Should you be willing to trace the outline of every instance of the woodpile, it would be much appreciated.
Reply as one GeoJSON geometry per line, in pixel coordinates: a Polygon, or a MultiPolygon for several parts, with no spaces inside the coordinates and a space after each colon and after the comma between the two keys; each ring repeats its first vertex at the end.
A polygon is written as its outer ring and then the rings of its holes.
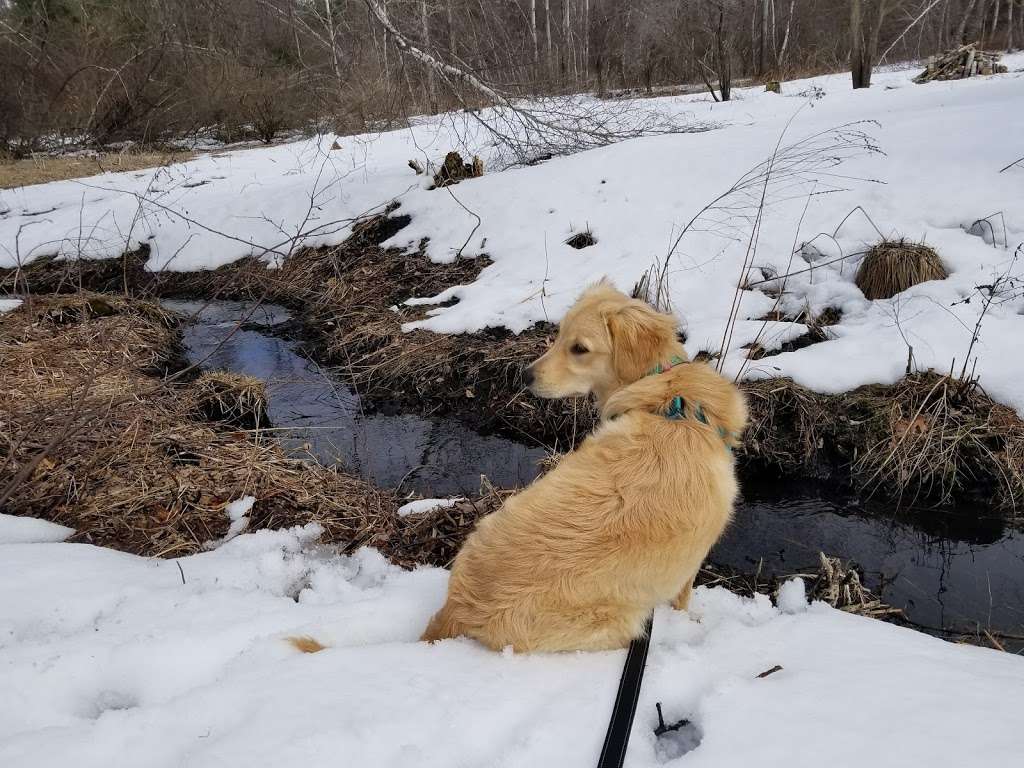
{"type": "Polygon", "coordinates": [[[963,79],[978,75],[988,75],[1006,72],[1007,68],[999,63],[1000,53],[980,50],[975,42],[948,51],[929,58],[925,71],[916,77],[914,81],[919,84],[934,81],[963,79]]]}

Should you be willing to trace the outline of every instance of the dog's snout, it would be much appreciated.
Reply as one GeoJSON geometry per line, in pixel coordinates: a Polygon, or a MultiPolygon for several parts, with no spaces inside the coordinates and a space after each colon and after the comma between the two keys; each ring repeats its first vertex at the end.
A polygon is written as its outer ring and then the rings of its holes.
{"type": "Polygon", "coordinates": [[[529,387],[533,385],[535,378],[533,366],[531,365],[524,368],[522,376],[525,386],[529,387]]]}

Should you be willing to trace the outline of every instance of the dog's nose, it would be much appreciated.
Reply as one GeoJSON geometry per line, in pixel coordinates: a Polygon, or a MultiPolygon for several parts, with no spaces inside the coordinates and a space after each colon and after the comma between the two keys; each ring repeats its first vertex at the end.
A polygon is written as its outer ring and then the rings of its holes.
{"type": "Polygon", "coordinates": [[[525,386],[530,387],[534,382],[535,378],[532,365],[526,367],[523,371],[522,375],[525,386]]]}

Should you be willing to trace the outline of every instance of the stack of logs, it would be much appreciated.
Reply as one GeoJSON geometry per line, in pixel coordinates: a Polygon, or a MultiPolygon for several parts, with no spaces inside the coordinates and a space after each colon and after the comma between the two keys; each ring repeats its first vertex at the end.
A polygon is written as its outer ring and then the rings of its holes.
{"type": "Polygon", "coordinates": [[[962,79],[977,75],[988,75],[1005,72],[1007,68],[999,63],[1000,53],[980,50],[975,42],[928,58],[926,70],[916,77],[914,82],[923,83],[939,80],[951,80],[962,79]]]}

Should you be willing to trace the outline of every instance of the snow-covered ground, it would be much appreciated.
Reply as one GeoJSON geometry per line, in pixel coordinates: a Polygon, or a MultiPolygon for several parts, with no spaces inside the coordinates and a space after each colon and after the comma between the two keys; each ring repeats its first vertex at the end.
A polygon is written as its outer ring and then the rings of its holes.
{"type": "MultiPolygon", "coordinates": [[[[917,69],[878,72],[871,90],[852,91],[845,73],[784,84],[784,96],[742,88],[728,104],[713,103],[706,94],[638,102],[684,118],[721,125],[709,132],[637,139],[528,167],[487,174],[451,189],[431,191],[405,164],[410,158],[439,160],[450,147],[491,157],[485,135],[467,114],[421,119],[414,129],[338,139],[342,149],[331,150],[333,138],[206,156],[162,170],[105,175],[0,192],[0,266],[52,253],[112,256],[143,241],[153,246],[151,267],[184,270],[214,267],[253,253],[272,259],[295,244],[335,244],[349,234],[351,220],[397,198],[414,220],[391,243],[406,246],[429,236],[429,255],[439,261],[486,251],[494,261],[474,283],[425,300],[461,299],[420,323],[435,331],[456,332],[502,324],[518,332],[538,320],[559,318],[584,284],[606,274],[628,289],[654,261],[664,258],[674,237],[691,218],[775,149],[849,122],[875,120],[860,126],[886,154],[853,153],[832,170],[807,171],[797,183],[771,190],[754,263],[782,272],[807,266],[799,256],[789,265],[793,245],[813,240],[819,260],[860,252],[879,237],[864,215],[855,214],[830,238],[846,215],[860,204],[885,235],[925,241],[937,249],[952,277],[919,286],[891,300],[867,302],[852,282],[857,257],[795,276],[786,287],[785,310],[840,308],[845,312],[830,341],[751,363],[740,348],[762,332],[761,317],[774,301],[759,291],[745,292],[726,367],[749,376],[787,375],[819,391],[841,392],[863,383],[896,381],[904,372],[911,344],[918,369],[946,369],[966,356],[981,302],[959,303],[1008,268],[1015,245],[1024,240],[1024,166],[999,171],[1024,153],[1024,55],[1006,57],[1009,74],[921,86],[910,82],[917,69]],[[581,251],[565,246],[567,236],[589,227],[599,242],[581,251]],[[991,216],[994,246],[987,227],[967,233],[973,222],[991,216]]],[[[702,219],[681,241],[668,270],[675,309],[688,329],[690,352],[719,349],[748,240],[749,225],[720,211],[702,219]]],[[[1014,351],[1024,328],[1020,296],[990,309],[974,352],[981,382],[992,396],[1024,412],[1024,358],[1014,351]]],[[[769,350],[805,330],[796,324],[770,322],[760,341],[769,350]]]]}
{"type": "MultiPolygon", "coordinates": [[[[415,641],[443,599],[447,573],[441,569],[398,570],[370,549],[345,558],[317,549],[315,525],[302,529],[241,535],[213,551],[177,560],[145,559],[83,544],[0,544],[0,763],[4,768],[236,766],[279,768],[422,766],[594,766],[621,671],[624,652],[524,656],[491,652],[465,639],[430,645],[415,641]],[[314,655],[301,655],[282,640],[292,634],[310,634],[332,646],[314,655]]],[[[1018,720],[1024,708],[1024,661],[1010,654],[954,644],[815,604],[807,607],[796,584],[786,590],[783,613],[763,598],[744,600],[722,589],[697,589],[690,615],[663,609],[656,616],[652,647],[626,766],[738,766],[1007,766],[1019,764],[1024,744],[1018,720]],[[680,741],[700,741],[698,747],[673,763],[678,747],[653,736],[658,701],[668,721],[690,718],[694,725],[680,741]],[[782,669],[761,680],[756,676],[778,664],[782,669]]]]}

